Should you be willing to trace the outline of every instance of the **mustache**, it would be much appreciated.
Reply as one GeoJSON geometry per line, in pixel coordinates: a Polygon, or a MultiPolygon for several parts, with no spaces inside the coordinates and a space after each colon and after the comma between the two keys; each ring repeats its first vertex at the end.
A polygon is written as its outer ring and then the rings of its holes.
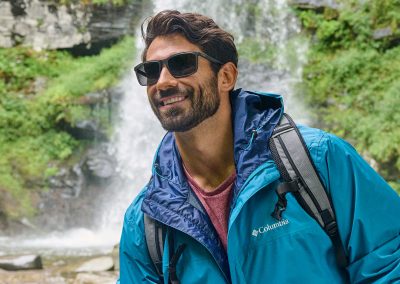
{"type": "Polygon", "coordinates": [[[188,96],[194,91],[191,89],[184,89],[177,87],[171,87],[171,88],[164,90],[162,90],[158,91],[158,96],[159,98],[163,98],[179,94],[187,96],[188,96]]]}
{"type": "Polygon", "coordinates": [[[170,88],[165,90],[160,90],[158,93],[159,97],[162,98],[163,98],[175,95],[175,94],[180,93],[183,91],[181,90],[177,87],[172,87],[174,88],[170,88]]]}

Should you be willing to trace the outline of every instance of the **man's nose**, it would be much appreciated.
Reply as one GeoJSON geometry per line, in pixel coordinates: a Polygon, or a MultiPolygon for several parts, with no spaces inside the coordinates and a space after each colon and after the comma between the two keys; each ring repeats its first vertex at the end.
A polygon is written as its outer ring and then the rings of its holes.
{"type": "Polygon", "coordinates": [[[159,90],[164,90],[168,89],[172,87],[176,87],[178,82],[176,78],[172,76],[172,75],[166,66],[164,65],[162,68],[160,75],[160,76],[157,82],[156,87],[159,90]]]}

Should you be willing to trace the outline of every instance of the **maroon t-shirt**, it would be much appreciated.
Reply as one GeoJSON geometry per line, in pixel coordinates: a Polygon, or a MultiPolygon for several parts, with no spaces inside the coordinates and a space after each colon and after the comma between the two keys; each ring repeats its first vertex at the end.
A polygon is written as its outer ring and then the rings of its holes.
{"type": "Polygon", "coordinates": [[[185,167],[183,167],[188,180],[189,184],[200,201],[205,209],[220,238],[226,251],[227,248],[227,240],[228,224],[230,209],[230,204],[232,196],[232,191],[231,189],[236,177],[236,172],[235,172],[219,185],[215,190],[211,192],[207,192],[198,185],[190,174],[185,167]]]}

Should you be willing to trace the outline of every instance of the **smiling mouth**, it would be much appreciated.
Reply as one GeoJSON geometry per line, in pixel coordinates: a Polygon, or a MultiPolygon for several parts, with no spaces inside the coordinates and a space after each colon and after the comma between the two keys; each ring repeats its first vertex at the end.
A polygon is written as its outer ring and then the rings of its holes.
{"type": "Polygon", "coordinates": [[[160,104],[161,106],[165,106],[170,105],[184,100],[188,97],[186,96],[173,96],[175,97],[168,98],[161,101],[160,104]]]}

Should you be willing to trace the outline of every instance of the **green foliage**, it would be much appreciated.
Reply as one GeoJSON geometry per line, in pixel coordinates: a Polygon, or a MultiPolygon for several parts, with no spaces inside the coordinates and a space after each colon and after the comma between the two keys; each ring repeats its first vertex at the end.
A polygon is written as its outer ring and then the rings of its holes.
{"type": "Polygon", "coordinates": [[[316,47],[323,51],[332,51],[340,49],[346,49],[354,47],[358,49],[381,48],[387,46],[387,41],[383,40],[379,42],[372,40],[374,31],[380,28],[391,28],[396,34],[400,24],[400,0],[380,0],[360,1],[356,0],[354,1],[342,1],[341,6],[341,10],[337,12],[333,12],[327,8],[323,14],[317,14],[312,11],[302,11],[298,12],[299,17],[304,27],[315,34],[316,43],[316,47]]]}
{"type": "Polygon", "coordinates": [[[64,67],[65,70],[61,76],[54,80],[41,98],[59,100],[56,96],[71,97],[77,97],[88,92],[104,89],[116,83],[121,73],[121,67],[128,67],[127,63],[131,62],[126,60],[133,57],[132,48],[133,44],[131,40],[125,40],[112,49],[104,50],[100,57],[84,57],[77,60],[69,60],[64,67]]]}
{"type": "MultiPolygon", "coordinates": [[[[7,160],[2,158],[0,161],[0,178],[1,182],[0,189],[0,193],[2,197],[0,204],[0,208],[7,214],[12,218],[16,218],[20,215],[24,215],[27,216],[31,215],[35,212],[32,207],[30,198],[23,189],[19,180],[20,177],[16,174],[13,173],[12,165],[9,164],[7,160]],[[3,184],[5,184],[9,187],[3,189],[3,184]]],[[[1,151],[2,154],[5,151],[1,151]]]]}
{"type": "Polygon", "coordinates": [[[31,92],[33,87],[34,79],[39,76],[52,77],[56,76],[57,72],[56,69],[57,62],[60,62],[65,56],[65,54],[45,51],[43,52],[38,52],[25,48],[9,48],[11,49],[0,48],[0,87],[0,95],[4,95],[10,92],[16,92],[21,95],[31,92]]]}
{"type": "Polygon", "coordinates": [[[390,26],[394,28],[398,27],[400,23],[400,0],[381,0],[379,1],[371,1],[367,6],[370,12],[372,21],[376,27],[383,27],[390,26]]]}
{"type": "Polygon", "coordinates": [[[374,159],[378,164],[378,170],[390,183],[395,188],[400,189],[400,131],[400,115],[398,111],[400,104],[400,65],[394,62],[400,62],[400,47],[388,48],[388,39],[373,40],[373,32],[376,28],[399,26],[400,6],[400,0],[388,0],[380,1],[372,0],[370,1],[344,1],[344,6],[337,15],[328,18],[325,14],[316,14],[310,11],[298,13],[302,22],[308,31],[314,35],[314,41],[308,57],[309,61],[304,70],[303,90],[307,95],[304,99],[317,115],[317,119],[320,125],[352,142],[360,152],[366,156],[374,159]]]}
{"type": "MultiPolygon", "coordinates": [[[[31,195],[38,190],[46,188],[46,179],[57,173],[57,166],[70,158],[82,144],[60,127],[60,122],[72,125],[79,120],[91,118],[91,111],[83,99],[85,94],[106,89],[116,84],[133,59],[134,53],[133,38],[127,38],[111,48],[103,50],[100,55],[80,58],[74,58],[66,53],[54,51],[36,52],[27,48],[18,47],[9,49],[0,49],[0,192],[7,192],[11,199],[15,202],[14,206],[8,207],[0,201],[0,210],[5,210],[8,215],[15,217],[34,214],[30,199],[31,195]],[[38,78],[43,86],[38,88],[38,78]]],[[[107,123],[106,119],[102,120],[107,123]]]]}

